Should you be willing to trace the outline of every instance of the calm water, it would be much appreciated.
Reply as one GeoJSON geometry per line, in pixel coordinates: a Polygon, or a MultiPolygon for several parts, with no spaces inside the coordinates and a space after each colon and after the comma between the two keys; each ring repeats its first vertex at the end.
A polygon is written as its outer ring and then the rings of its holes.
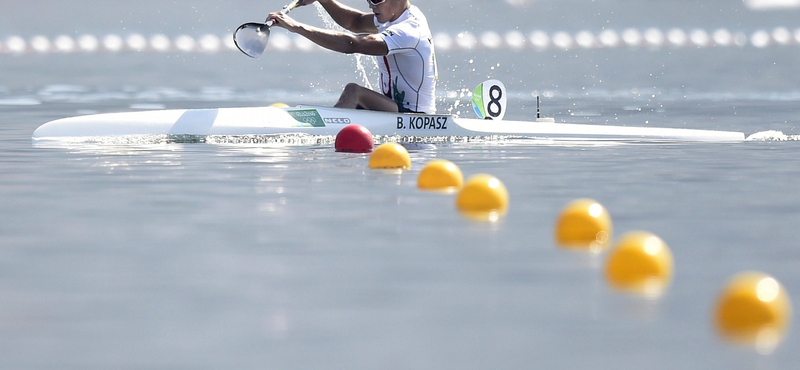
{"type": "MultiPolygon", "coordinates": [[[[31,146],[30,133],[43,122],[76,114],[150,109],[264,105],[272,102],[331,104],[343,83],[361,79],[353,58],[318,52],[283,51],[261,60],[250,60],[237,53],[103,52],[0,54],[0,291],[0,367],[11,369],[481,369],[492,368],[593,369],[789,369],[799,363],[797,319],[783,343],[769,355],[723,342],[711,328],[711,311],[720,288],[735,273],[754,269],[775,275],[798,305],[800,294],[800,252],[797,245],[800,216],[800,179],[798,45],[718,48],[619,48],[588,50],[457,50],[439,53],[441,111],[470,114],[459,94],[489,76],[503,80],[512,94],[507,119],[530,119],[535,113],[535,95],[542,95],[544,113],[568,122],[734,130],[766,139],[732,144],[564,144],[524,141],[450,143],[411,152],[413,169],[399,173],[368,170],[366,155],[335,153],[328,140],[315,145],[235,144],[179,144],[31,146]],[[657,233],[673,249],[676,274],[666,294],[657,300],[612,292],[601,275],[605,257],[558,250],[552,239],[555,218],[566,203],[584,197],[596,199],[610,211],[616,236],[635,229],[657,233]],[[421,192],[415,188],[418,171],[434,157],[454,161],[467,176],[487,172],[502,180],[510,192],[510,212],[496,224],[470,221],[455,211],[454,196],[421,192]]],[[[461,15],[465,23],[438,17],[444,32],[494,28],[488,17],[466,16],[489,8],[508,23],[541,12],[542,24],[517,23],[519,29],[548,31],[636,27],[723,27],[750,32],[777,27],[797,28],[798,11],[760,12],[708,2],[679,23],[670,16],[688,5],[681,3],[631,5],[623,0],[589,5],[543,1],[515,8],[498,1],[454,1],[451,6],[432,5],[431,13],[461,15]]],[[[0,21],[0,43],[9,35],[107,34],[120,22],[128,31],[165,34],[222,32],[282,4],[222,1],[153,3],[139,8],[89,1],[64,1],[44,19],[67,13],[67,30],[33,29],[22,11],[44,5],[33,2],[0,21]]],[[[314,19],[312,10],[296,10],[297,18],[314,19]]]]}

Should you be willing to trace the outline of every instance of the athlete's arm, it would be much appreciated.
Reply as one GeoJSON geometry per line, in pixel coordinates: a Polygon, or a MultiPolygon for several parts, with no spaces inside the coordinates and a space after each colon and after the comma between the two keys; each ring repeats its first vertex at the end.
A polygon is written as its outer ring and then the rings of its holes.
{"type": "Polygon", "coordinates": [[[386,42],[377,33],[365,34],[352,34],[331,30],[316,27],[297,22],[287,15],[280,13],[272,13],[269,18],[274,20],[274,26],[278,26],[305,37],[319,46],[335,51],[348,54],[355,53],[370,55],[387,55],[389,51],[386,42]]]}
{"type": "Polygon", "coordinates": [[[363,12],[343,4],[335,0],[302,0],[300,5],[308,5],[314,2],[319,2],[337,24],[346,29],[352,32],[359,33],[377,33],[377,28],[374,24],[374,14],[363,12]]]}

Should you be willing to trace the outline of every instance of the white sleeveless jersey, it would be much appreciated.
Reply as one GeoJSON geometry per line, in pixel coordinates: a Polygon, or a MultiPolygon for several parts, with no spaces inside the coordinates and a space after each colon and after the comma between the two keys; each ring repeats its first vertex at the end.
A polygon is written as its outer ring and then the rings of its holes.
{"type": "Polygon", "coordinates": [[[432,35],[425,17],[417,7],[412,5],[396,21],[379,24],[375,18],[375,24],[388,48],[388,56],[377,56],[380,72],[380,82],[382,93],[395,101],[399,106],[411,111],[432,114],[436,112],[435,86],[437,77],[437,69],[432,35]]]}

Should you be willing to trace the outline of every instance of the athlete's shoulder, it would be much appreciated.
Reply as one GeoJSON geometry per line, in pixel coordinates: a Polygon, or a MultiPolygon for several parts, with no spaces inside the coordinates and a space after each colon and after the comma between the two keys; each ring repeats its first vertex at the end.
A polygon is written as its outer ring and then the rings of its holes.
{"type": "Polygon", "coordinates": [[[425,20],[427,18],[426,17],[423,11],[418,7],[414,5],[410,5],[409,9],[408,7],[409,15],[410,15],[416,18],[425,20]]]}
{"type": "Polygon", "coordinates": [[[422,26],[427,26],[427,19],[425,15],[417,6],[411,5],[407,11],[408,15],[405,21],[415,23],[422,26]]]}
{"type": "Polygon", "coordinates": [[[395,32],[402,33],[417,34],[423,30],[429,30],[426,18],[418,8],[412,5],[412,7],[406,10],[402,16],[394,22],[385,26],[384,29],[394,29],[395,32]]]}

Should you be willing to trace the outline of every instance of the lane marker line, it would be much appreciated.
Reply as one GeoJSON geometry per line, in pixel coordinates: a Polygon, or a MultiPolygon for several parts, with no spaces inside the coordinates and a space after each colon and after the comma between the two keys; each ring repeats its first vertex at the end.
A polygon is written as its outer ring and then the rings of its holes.
{"type": "MultiPolygon", "coordinates": [[[[546,32],[537,29],[526,34],[517,30],[501,33],[488,30],[477,35],[467,30],[456,34],[438,33],[433,37],[438,51],[501,50],[562,50],[628,48],[645,48],[650,49],[687,47],[694,48],[729,47],[742,47],[751,46],[759,49],[776,46],[791,46],[800,45],[800,28],[792,30],[785,27],[777,27],[770,31],[763,29],[747,34],[741,31],[732,31],[722,28],[711,31],[700,29],[685,30],[674,28],[665,31],[655,28],[640,29],[628,28],[618,31],[606,29],[596,33],[586,30],[572,34],[566,31],[546,32]]],[[[158,52],[211,53],[237,51],[230,35],[206,34],[196,37],[184,34],[171,38],[162,34],[145,35],[135,33],[124,36],[116,34],[98,35],[87,34],[78,36],[60,35],[51,38],[41,35],[36,35],[26,38],[15,34],[0,39],[0,54],[24,54],[28,53],[51,54],[110,52],[158,52]]],[[[301,36],[277,32],[270,40],[268,50],[314,52],[322,49],[301,36]]]]}

